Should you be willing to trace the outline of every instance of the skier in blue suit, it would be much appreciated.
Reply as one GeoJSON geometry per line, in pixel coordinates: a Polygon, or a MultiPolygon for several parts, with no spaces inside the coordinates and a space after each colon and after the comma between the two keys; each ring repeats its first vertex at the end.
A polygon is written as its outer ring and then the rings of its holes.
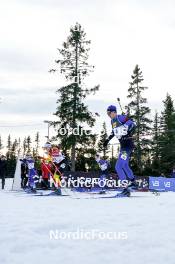
{"type": "Polygon", "coordinates": [[[117,173],[120,180],[125,180],[127,179],[131,181],[131,184],[127,187],[129,188],[124,188],[122,195],[127,196],[131,195],[130,194],[130,188],[132,188],[136,187],[134,174],[129,165],[129,162],[130,156],[134,148],[134,146],[132,136],[136,126],[136,124],[125,115],[118,115],[116,106],[112,105],[110,105],[107,109],[107,113],[110,118],[111,118],[112,132],[110,136],[108,138],[104,143],[104,147],[106,147],[110,140],[115,136],[116,136],[120,143],[120,151],[118,159],[117,163],[116,161],[115,169],[117,173]]]}
{"type": "MultiPolygon", "coordinates": [[[[101,159],[100,155],[98,154],[97,153],[95,157],[97,164],[98,162],[98,165],[100,169],[100,181],[103,183],[106,179],[109,173],[109,170],[111,166],[110,165],[109,161],[105,160],[106,159],[101,159]]],[[[101,192],[99,193],[105,193],[105,191],[104,187],[101,187],[101,192]]]]}
{"type": "Polygon", "coordinates": [[[27,165],[28,171],[28,191],[35,192],[36,192],[36,183],[38,182],[39,178],[39,176],[38,176],[34,166],[35,165],[35,161],[34,160],[30,154],[26,154],[26,158],[22,159],[19,160],[23,162],[23,163],[27,165]]]}

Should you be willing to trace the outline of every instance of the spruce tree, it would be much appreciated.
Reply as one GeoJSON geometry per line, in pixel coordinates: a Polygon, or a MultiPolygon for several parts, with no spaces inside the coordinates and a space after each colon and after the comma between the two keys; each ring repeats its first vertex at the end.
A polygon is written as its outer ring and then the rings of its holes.
{"type": "Polygon", "coordinates": [[[16,146],[16,140],[12,143],[11,137],[12,136],[8,135],[7,144],[7,150],[6,154],[7,160],[7,175],[12,175],[12,176],[14,175],[14,171],[16,166],[16,152],[15,154],[16,146]]]}
{"type": "Polygon", "coordinates": [[[153,176],[154,175],[160,175],[160,143],[161,145],[160,138],[160,117],[156,111],[153,123],[153,128],[152,132],[153,132],[152,142],[152,146],[151,151],[152,160],[151,167],[153,176]]]}
{"type": "Polygon", "coordinates": [[[18,156],[21,152],[21,138],[18,138],[18,156]]]}
{"type": "Polygon", "coordinates": [[[0,135],[0,153],[3,148],[2,139],[0,135]]]}
{"type": "MultiPolygon", "coordinates": [[[[68,84],[58,89],[57,92],[59,94],[59,98],[57,101],[57,107],[55,115],[60,119],[54,124],[58,126],[58,132],[57,137],[61,140],[62,147],[66,152],[71,149],[71,157],[72,171],[75,171],[76,149],[78,148],[79,144],[83,144],[83,140],[87,141],[85,136],[79,133],[79,135],[75,135],[73,130],[78,129],[79,131],[81,125],[81,129],[82,133],[85,130],[84,125],[91,127],[95,124],[95,118],[93,114],[89,111],[87,106],[84,101],[89,94],[94,93],[98,90],[99,86],[96,86],[92,88],[87,88],[83,82],[83,81],[89,74],[93,69],[95,67],[88,64],[89,50],[90,41],[86,39],[86,34],[82,28],[80,24],[76,23],[76,25],[70,28],[70,34],[67,39],[67,41],[63,43],[63,47],[59,49],[60,58],[55,62],[59,64],[61,72],[65,77],[68,83],[68,84]],[[69,131],[71,133],[60,133],[61,129],[65,131],[69,131]]],[[[49,71],[51,72],[55,72],[55,68],[49,71]]]]}
{"type": "Polygon", "coordinates": [[[94,170],[95,168],[96,163],[95,159],[95,155],[97,151],[96,146],[97,135],[91,135],[90,137],[88,136],[82,140],[81,144],[76,148],[76,170],[79,171],[87,171],[94,170]]]}
{"type": "Polygon", "coordinates": [[[143,92],[149,87],[142,86],[143,81],[144,81],[142,73],[142,72],[137,64],[134,69],[133,73],[131,77],[132,81],[130,82],[130,86],[128,90],[128,98],[132,100],[130,102],[128,105],[128,112],[130,113],[130,117],[136,122],[136,131],[135,144],[136,148],[134,153],[134,157],[135,169],[136,173],[142,174],[143,173],[144,165],[149,157],[149,149],[150,141],[146,134],[149,134],[151,121],[148,115],[150,112],[150,110],[148,106],[146,106],[147,102],[147,99],[143,97],[143,92]]]}
{"type": "Polygon", "coordinates": [[[31,137],[29,135],[26,140],[27,152],[30,153],[31,153],[31,145],[32,141],[31,143],[31,137]]]}
{"type": "Polygon", "coordinates": [[[36,153],[35,154],[34,156],[38,156],[39,155],[38,150],[39,152],[39,145],[40,139],[39,132],[37,132],[36,135],[35,139],[36,145],[35,149],[32,151],[36,153]]]}
{"type": "Polygon", "coordinates": [[[104,143],[105,141],[108,137],[106,125],[105,121],[102,126],[102,132],[101,130],[100,138],[98,144],[98,152],[102,153],[103,154],[103,158],[106,159],[108,158],[107,154],[109,151],[109,145],[106,147],[104,147],[104,143]]]}
{"type": "Polygon", "coordinates": [[[27,143],[26,136],[23,141],[23,157],[26,153],[27,147],[27,143]]]}
{"type": "Polygon", "coordinates": [[[11,153],[12,149],[12,143],[10,134],[8,135],[7,144],[7,154],[6,152],[7,159],[10,159],[11,157],[12,151],[11,153]]]}
{"type": "Polygon", "coordinates": [[[175,164],[175,111],[172,98],[168,93],[164,102],[163,100],[164,105],[164,109],[161,114],[161,123],[160,127],[161,131],[160,142],[160,156],[161,154],[160,160],[161,168],[161,172],[168,176],[172,170],[175,164]]]}
{"type": "Polygon", "coordinates": [[[13,157],[16,157],[18,149],[18,142],[16,138],[12,144],[12,148],[11,149],[13,157]]]}

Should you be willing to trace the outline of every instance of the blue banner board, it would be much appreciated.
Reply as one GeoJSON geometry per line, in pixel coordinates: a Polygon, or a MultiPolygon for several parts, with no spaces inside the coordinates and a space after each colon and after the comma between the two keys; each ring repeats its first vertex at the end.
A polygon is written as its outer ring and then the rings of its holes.
{"type": "Polygon", "coordinates": [[[149,188],[150,190],[165,191],[175,191],[175,178],[171,178],[159,177],[154,177],[150,176],[149,179],[149,188]]]}

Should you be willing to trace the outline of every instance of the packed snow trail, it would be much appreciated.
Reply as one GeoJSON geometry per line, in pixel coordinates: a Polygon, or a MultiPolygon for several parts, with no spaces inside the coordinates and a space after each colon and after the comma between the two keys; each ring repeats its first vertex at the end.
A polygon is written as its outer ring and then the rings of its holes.
{"type": "MultiPolygon", "coordinates": [[[[5,191],[0,191],[0,249],[1,247],[0,260],[1,264],[36,264],[40,263],[45,264],[53,264],[58,263],[67,264],[71,263],[112,264],[116,263],[127,264],[139,264],[143,261],[150,264],[174,264],[175,254],[174,246],[175,244],[175,215],[174,211],[175,205],[175,193],[163,193],[159,196],[155,196],[150,193],[143,193],[141,197],[121,199],[72,199],[68,197],[35,197],[27,194],[5,191]],[[127,239],[109,240],[98,239],[94,240],[73,240],[69,239],[65,240],[50,239],[50,230],[54,231],[75,232],[79,229],[86,232],[95,229],[104,232],[127,232],[127,239]]],[[[133,195],[139,196],[140,192],[133,195]]]]}

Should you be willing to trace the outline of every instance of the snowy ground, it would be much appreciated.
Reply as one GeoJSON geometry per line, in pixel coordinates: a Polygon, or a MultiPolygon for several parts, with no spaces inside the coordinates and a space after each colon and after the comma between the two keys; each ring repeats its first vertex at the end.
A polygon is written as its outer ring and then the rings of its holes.
{"type": "Polygon", "coordinates": [[[76,197],[85,197],[84,194],[72,194],[72,198],[68,197],[36,197],[26,194],[0,190],[0,264],[32,264],[38,263],[47,264],[62,263],[66,264],[71,263],[111,264],[109,263],[134,264],[146,263],[153,264],[165,264],[175,263],[175,193],[162,193],[159,197],[149,193],[136,193],[134,198],[112,199],[72,199],[76,197]],[[99,239],[99,237],[95,239],[50,239],[50,231],[62,231],[66,233],[71,232],[77,232],[81,230],[85,233],[89,231],[97,230],[106,234],[109,232],[114,232],[121,235],[123,239],[99,239]]]}

